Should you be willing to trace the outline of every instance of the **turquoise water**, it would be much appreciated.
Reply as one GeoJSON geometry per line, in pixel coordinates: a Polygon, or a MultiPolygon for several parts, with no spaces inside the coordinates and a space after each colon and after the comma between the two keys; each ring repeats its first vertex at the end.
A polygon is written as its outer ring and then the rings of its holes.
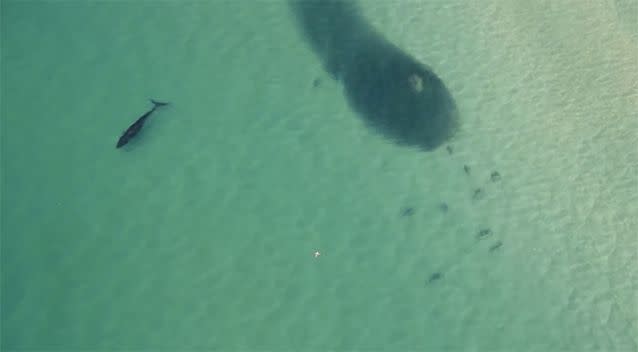
{"type": "Polygon", "coordinates": [[[329,77],[296,28],[286,1],[135,1],[105,2],[1,1],[2,293],[2,350],[179,350],[322,351],[327,350],[638,351],[638,218],[638,88],[638,45],[631,15],[607,3],[510,1],[486,6],[467,1],[403,2],[361,1],[363,14],[380,32],[432,68],[447,83],[458,104],[463,124],[448,153],[443,147],[429,154],[397,146],[366,126],[344,99],[340,85],[329,77]],[[172,102],[152,116],[140,137],[126,149],[114,149],[123,130],[150,107],[148,97],[172,102]],[[493,234],[478,242],[475,234],[488,227],[493,234]],[[493,170],[503,175],[499,182],[489,180],[493,170]],[[483,188],[483,199],[471,197],[476,188],[483,188]],[[406,206],[413,209],[412,216],[401,216],[406,206]],[[438,271],[442,279],[427,282],[438,271]]]}

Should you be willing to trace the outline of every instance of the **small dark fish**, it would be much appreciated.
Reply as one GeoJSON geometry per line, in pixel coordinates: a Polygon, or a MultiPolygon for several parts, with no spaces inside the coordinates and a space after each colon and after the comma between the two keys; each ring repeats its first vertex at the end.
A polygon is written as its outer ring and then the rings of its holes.
{"type": "Polygon", "coordinates": [[[489,247],[489,252],[492,252],[498,249],[503,245],[502,241],[501,241],[496,242],[496,243],[489,247]]]}
{"type": "Polygon", "coordinates": [[[449,209],[448,205],[446,204],[448,203],[443,202],[439,204],[439,208],[442,212],[446,213],[449,209]]]}
{"type": "Polygon", "coordinates": [[[138,134],[143,127],[146,120],[158,107],[168,105],[168,103],[160,102],[150,99],[153,104],[153,108],[145,113],[140,117],[131,125],[128,128],[122,135],[119,139],[115,148],[119,148],[125,145],[133,138],[138,134]]]}
{"type": "Polygon", "coordinates": [[[480,230],[478,234],[477,235],[478,238],[480,239],[492,234],[492,233],[491,229],[487,228],[488,229],[484,229],[480,230]]]}
{"type": "Polygon", "coordinates": [[[313,83],[313,87],[316,88],[320,86],[321,84],[321,79],[319,78],[315,78],[317,79],[314,79],[313,83]]]}
{"type": "Polygon", "coordinates": [[[439,272],[434,272],[436,273],[431,274],[429,278],[428,279],[428,283],[431,283],[435,281],[440,280],[443,276],[443,274],[439,272]]]}
{"type": "Polygon", "coordinates": [[[483,188],[477,188],[474,192],[472,198],[475,200],[479,200],[483,198],[484,197],[484,193],[482,189],[483,188]]]}
{"type": "Polygon", "coordinates": [[[401,212],[401,216],[410,216],[414,214],[414,208],[410,207],[406,207],[408,208],[404,208],[401,212]]]}
{"type": "Polygon", "coordinates": [[[501,180],[501,176],[498,171],[493,171],[490,177],[490,178],[492,182],[496,182],[501,180]]]}
{"type": "Polygon", "coordinates": [[[464,165],[464,169],[465,173],[469,175],[470,173],[470,167],[468,165],[464,165]]]}
{"type": "Polygon", "coordinates": [[[447,147],[446,145],[446,149],[450,155],[453,154],[453,150],[452,146],[448,145],[447,147]]]}

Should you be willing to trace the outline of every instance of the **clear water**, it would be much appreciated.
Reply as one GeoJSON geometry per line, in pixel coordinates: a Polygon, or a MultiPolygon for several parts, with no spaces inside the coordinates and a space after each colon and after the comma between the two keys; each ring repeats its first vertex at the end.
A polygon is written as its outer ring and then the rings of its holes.
{"type": "Polygon", "coordinates": [[[301,36],[285,1],[1,1],[2,350],[178,350],[323,351],[327,350],[638,351],[638,44],[632,2],[505,1],[486,4],[470,1],[360,1],[365,17],[385,36],[429,66],[447,83],[460,108],[462,123],[449,154],[443,147],[429,154],[397,146],[364,125],[301,36]],[[139,138],[122,150],[114,147],[124,129],[150,107],[148,97],[172,102],[152,116],[139,138]],[[487,227],[493,234],[479,241],[475,235],[487,227]],[[482,200],[471,197],[476,188],[484,190],[482,200]],[[489,179],[494,170],[503,177],[496,183],[489,179]],[[401,216],[404,208],[413,208],[412,215],[401,216]],[[428,282],[437,271],[442,278],[428,282]]]}

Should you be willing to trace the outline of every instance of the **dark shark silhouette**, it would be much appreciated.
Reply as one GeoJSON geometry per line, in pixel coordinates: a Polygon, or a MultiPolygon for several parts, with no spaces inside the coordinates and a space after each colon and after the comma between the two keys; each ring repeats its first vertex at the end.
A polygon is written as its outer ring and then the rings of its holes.
{"type": "Polygon", "coordinates": [[[429,151],[437,148],[454,135],[458,122],[458,114],[454,100],[441,79],[428,68],[390,42],[381,35],[360,15],[355,3],[342,0],[289,0],[289,4],[299,23],[300,29],[314,51],[323,62],[325,70],[343,84],[345,94],[352,108],[361,115],[367,123],[398,144],[412,146],[429,151]]]}
{"type": "Polygon", "coordinates": [[[125,145],[133,138],[138,134],[143,127],[145,123],[147,118],[159,107],[164,106],[169,104],[165,102],[160,102],[150,99],[153,104],[153,108],[145,113],[140,117],[131,125],[127,129],[122,135],[119,139],[117,143],[116,148],[120,148],[125,145]]]}

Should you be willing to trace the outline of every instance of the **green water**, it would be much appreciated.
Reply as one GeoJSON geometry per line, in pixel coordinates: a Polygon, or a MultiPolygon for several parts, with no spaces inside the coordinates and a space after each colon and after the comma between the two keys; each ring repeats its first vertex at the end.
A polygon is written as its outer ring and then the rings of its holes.
{"type": "MultiPolygon", "coordinates": [[[[365,17],[386,36],[432,68],[450,87],[462,116],[462,129],[451,143],[453,154],[442,148],[429,154],[399,147],[372,130],[350,109],[338,83],[329,78],[299,32],[285,1],[2,1],[1,6],[1,158],[2,350],[77,350],[364,351],[638,351],[638,148],[638,42],[629,16],[608,3],[502,1],[487,5],[466,1],[360,1],[365,17]],[[140,137],[124,149],[114,149],[123,130],[150,107],[148,97],[172,102],[151,117],[140,137]],[[489,227],[493,234],[478,242],[476,233],[489,227]],[[483,199],[471,199],[476,188],[484,189],[483,199]],[[435,271],[444,274],[439,281],[427,282],[435,271]],[[493,170],[502,174],[499,182],[489,180],[493,170]],[[400,216],[405,207],[414,208],[412,216],[400,216]]],[[[623,0],[623,9],[638,8],[623,0]]]]}

